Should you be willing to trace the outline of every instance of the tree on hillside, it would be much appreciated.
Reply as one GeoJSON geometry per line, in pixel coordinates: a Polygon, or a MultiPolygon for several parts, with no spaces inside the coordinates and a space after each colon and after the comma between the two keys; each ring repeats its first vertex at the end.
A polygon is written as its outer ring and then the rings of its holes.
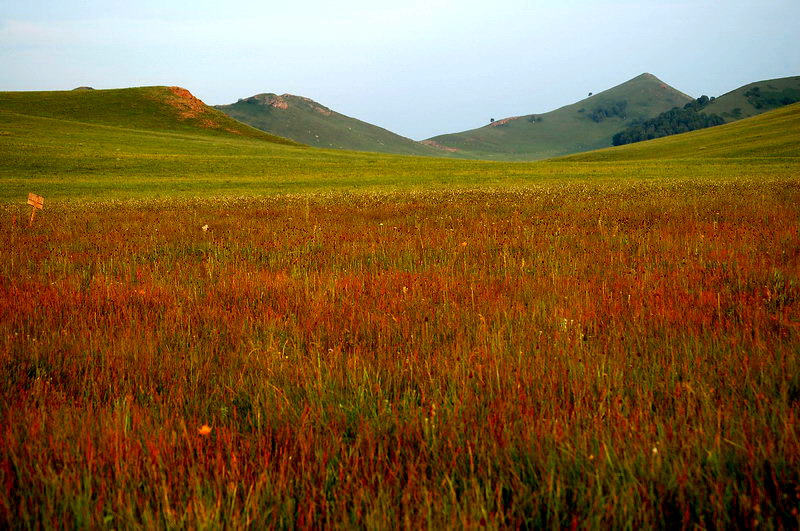
{"type": "MultiPolygon", "coordinates": [[[[723,124],[724,120],[718,115],[698,112],[698,108],[702,108],[701,98],[695,102],[691,102],[683,108],[676,107],[659,115],[655,118],[644,121],[637,121],[624,130],[619,132],[613,136],[612,143],[616,146],[682,133],[723,124]]],[[[709,99],[704,96],[706,105],[709,99]]]]}
{"type": "Polygon", "coordinates": [[[748,102],[757,109],[769,109],[776,108],[794,103],[800,100],[800,90],[791,88],[786,88],[780,91],[776,90],[772,91],[761,90],[761,88],[756,86],[749,90],[744,94],[748,102]]]}
{"type": "Polygon", "coordinates": [[[701,97],[693,101],[686,104],[683,108],[686,110],[699,111],[708,105],[715,98],[710,98],[706,95],[702,95],[701,97]]]}

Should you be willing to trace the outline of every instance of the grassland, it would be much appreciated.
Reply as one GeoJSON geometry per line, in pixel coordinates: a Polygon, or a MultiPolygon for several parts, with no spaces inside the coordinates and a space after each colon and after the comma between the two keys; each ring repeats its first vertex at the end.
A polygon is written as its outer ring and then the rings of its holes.
{"type": "Polygon", "coordinates": [[[681,158],[677,146],[668,161],[640,151],[639,160],[559,161],[531,164],[470,162],[315,150],[215,131],[84,123],[17,112],[0,110],[0,472],[0,526],[5,527],[469,527],[798,527],[800,503],[800,206],[800,163],[778,133],[796,134],[798,118],[791,109],[699,133],[748,137],[744,126],[778,116],[754,155],[731,143],[714,157],[681,158]],[[29,190],[45,195],[45,209],[28,229],[24,199],[29,190]]]}
{"type": "MultiPolygon", "coordinates": [[[[167,120],[163,125],[139,120],[137,115],[123,115],[129,126],[122,127],[6,111],[0,104],[0,180],[0,201],[23,201],[29,191],[37,191],[52,200],[116,200],[173,197],[253,197],[319,191],[386,191],[489,187],[523,187],[534,183],[589,179],[596,183],[614,182],[622,178],[668,179],[677,175],[714,180],[732,175],[757,178],[762,175],[789,176],[796,172],[797,113],[793,111],[775,111],[731,131],[736,124],[691,134],[704,136],[707,146],[720,145],[719,149],[703,149],[683,135],[666,140],[670,145],[685,146],[675,153],[669,166],[657,159],[666,152],[648,147],[659,143],[641,143],[624,150],[606,150],[570,159],[570,163],[501,163],[410,157],[316,149],[273,142],[272,137],[254,138],[167,120]],[[617,158],[620,162],[587,165],[582,162],[617,158]],[[624,159],[650,149],[649,155],[636,155],[635,164],[624,163],[624,159]],[[745,143],[738,140],[741,134],[750,135],[745,143]]],[[[136,108],[138,97],[132,96],[120,109],[136,108]]]]}

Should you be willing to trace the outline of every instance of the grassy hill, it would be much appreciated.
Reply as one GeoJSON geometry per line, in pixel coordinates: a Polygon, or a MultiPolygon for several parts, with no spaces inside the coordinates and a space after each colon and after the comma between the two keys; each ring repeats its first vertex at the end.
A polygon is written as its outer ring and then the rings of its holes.
{"type": "Polygon", "coordinates": [[[750,117],[800,100],[800,76],[794,76],[756,82],[740,87],[717,98],[702,110],[703,112],[717,114],[728,122],[750,117]]]}
{"type": "Polygon", "coordinates": [[[172,197],[253,197],[288,193],[417,190],[487,187],[506,190],[549,182],[570,182],[591,179],[595,184],[639,176],[672,178],[683,175],[697,177],[779,175],[796,172],[796,165],[774,157],[797,157],[798,135],[797,105],[730,125],[671,138],[589,154],[556,162],[536,163],[478,161],[317,149],[298,145],[231,121],[230,128],[241,127],[239,135],[221,129],[204,127],[169,104],[136,95],[153,93],[164,95],[166,88],[66,93],[0,93],[0,202],[20,202],[31,191],[44,195],[49,201],[106,200],[172,197]],[[740,158],[735,169],[723,160],[721,153],[731,154],[736,150],[740,158]],[[91,106],[73,96],[94,96],[91,106]],[[639,158],[636,165],[616,163],[639,158]]]}
{"type": "Polygon", "coordinates": [[[557,159],[563,161],[600,162],[681,159],[767,158],[800,158],[800,102],[732,123],[691,132],[588,153],[583,153],[557,159]]]}
{"type": "Polygon", "coordinates": [[[155,86],[107,90],[86,90],[31,92],[0,92],[0,110],[17,114],[103,125],[166,132],[229,136],[233,135],[284,144],[295,144],[289,140],[268,134],[231,119],[223,113],[206,105],[184,88],[155,86]]]}
{"type": "Polygon", "coordinates": [[[338,113],[310,99],[293,95],[259,94],[239,101],[233,104],[216,106],[216,108],[235,119],[267,132],[312,146],[325,148],[429,156],[447,156],[448,151],[425,145],[374,125],[338,113]]]}
{"type": "Polygon", "coordinates": [[[651,118],[675,106],[681,106],[693,99],[669,86],[651,74],[645,73],[627,82],[578,102],[547,113],[507,118],[476,129],[460,133],[437,136],[429,140],[446,147],[458,150],[457,154],[468,157],[503,160],[536,160],[611,146],[611,137],[633,120],[651,118]]]}
{"type": "Polygon", "coordinates": [[[310,148],[239,123],[217,110],[203,107],[199,116],[185,116],[186,111],[173,105],[170,88],[150,88],[101,91],[0,93],[0,202],[16,202],[32,190],[45,196],[51,208],[57,201],[105,200],[171,197],[250,197],[292,192],[410,188],[420,186],[445,187],[457,182],[461,185],[518,183],[527,169],[487,163],[310,148]],[[213,120],[220,127],[210,127],[206,120],[213,120]]]}

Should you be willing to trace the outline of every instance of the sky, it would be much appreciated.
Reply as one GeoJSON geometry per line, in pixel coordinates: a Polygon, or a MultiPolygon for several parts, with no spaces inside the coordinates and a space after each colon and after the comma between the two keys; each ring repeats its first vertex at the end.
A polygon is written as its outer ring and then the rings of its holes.
{"type": "Polygon", "coordinates": [[[0,0],[0,90],[59,90],[85,86],[112,88],[152,85],[181,85],[209,104],[225,104],[263,92],[306,96],[340,112],[417,140],[485,125],[489,119],[551,111],[648,71],[686,94],[717,96],[754,81],[800,74],[800,0],[550,0],[436,0],[242,1],[198,0],[0,0]]]}

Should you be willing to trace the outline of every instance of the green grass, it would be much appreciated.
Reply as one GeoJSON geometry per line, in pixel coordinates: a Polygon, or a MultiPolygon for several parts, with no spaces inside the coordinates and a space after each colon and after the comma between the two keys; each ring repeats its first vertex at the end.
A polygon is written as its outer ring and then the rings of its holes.
{"type": "MultiPolygon", "coordinates": [[[[204,105],[182,89],[165,87],[142,87],[110,90],[27,92],[0,92],[0,109],[7,112],[76,122],[152,131],[180,133],[208,136],[227,137],[233,135],[286,144],[295,144],[288,140],[268,134],[231,119],[219,111],[204,105]]],[[[34,134],[40,129],[34,126],[34,134]]]]}
{"type": "MultiPolygon", "coordinates": [[[[0,201],[22,201],[30,190],[52,199],[127,199],[169,197],[250,197],[311,191],[388,191],[459,187],[520,187],[556,180],[591,180],[597,182],[628,178],[645,179],[671,179],[683,174],[706,180],[726,176],[789,175],[795,170],[795,159],[770,158],[769,154],[796,157],[797,114],[796,107],[720,128],[694,133],[699,138],[719,139],[719,147],[710,140],[704,151],[687,136],[659,140],[666,146],[685,146],[673,152],[648,146],[657,145],[649,142],[584,156],[596,160],[624,160],[628,158],[676,158],[668,165],[655,161],[624,166],[617,163],[577,164],[581,158],[558,162],[530,163],[504,163],[409,157],[318,149],[274,143],[264,138],[230,134],[173,122],[137,122],[152,129],[121,127],[8,112],[7,108],[26,110],[18,94],[15,105],[0,105],[0,156],[4,162],[0,170],[0,201]],[[726,154],[751,158],[734,164],[725,160],[726,154]]],[[[96,109],[92,120],[112,122],[113,114],[109,109],[96,109]]],[[[31,105],[44,101],[38,95],[30,94],[31,105]]],[[[57,114],[44,107],[39,114],[57,114]]],[[[121,119],[132,120],[127,109],[121,119]]],[[[0,95],[0,102],[9,100],[6,95],[0,95]]]]}
{"type": "Polygon", "coordinates": [[[447,156],[449,152],[427,146],[368,123],[340,114],[306,98],[290,95],[263,94],[240,100],[235,104],[215,106],[216,108],[235,119],[267,132],[315,147],[335,149],[428,156],[447,156]]]}
{"type": "Polygon", "coordinates": [[[800,76],[772,79],[751,83],[720,96],[705,108],[703,112],[716,114],[730,122],[754,116],[775,108],[769,105],[758,108],[752,103],[759,100],[750,101],[745,94],[756,87],[766,95],[780,98],[788,96],[795,99],[800,98],[800,76]]]}
{"type": "Polygon", "coordinates": [[[758,159],[765,160],[773,159],[777,162],[795,166],[800,158],[800,104],[794,104],[747,119],[725,125],[594,152],[578,154],[558,159],[563,162],[609,162],[663,160],[696,160],[706,164],[725,159],[742,159],[742,163],[748,160],[758,159]]]}
{"type": "Polygon", "coordinates": [[[485,159],[508,160],[536,160],[611,146],[613,135],[624,128],[631,120],[651,118],[675,106],[682,106],[693,99],[671,87],[650,74],[643,74],[627,82],[578,102],[550,112],[535,115],[542,121],[533,122],[528,119],[533,115],[522,116],[502,125],[492,124],[464,132],[438,136],[431,139],[443,145],[461,150],[456,155],[485,159]],[[626,118],[615,117],[596,123],[589,116],[595,108],[611,105],[622,100],[628,103],[626,118]]]}

